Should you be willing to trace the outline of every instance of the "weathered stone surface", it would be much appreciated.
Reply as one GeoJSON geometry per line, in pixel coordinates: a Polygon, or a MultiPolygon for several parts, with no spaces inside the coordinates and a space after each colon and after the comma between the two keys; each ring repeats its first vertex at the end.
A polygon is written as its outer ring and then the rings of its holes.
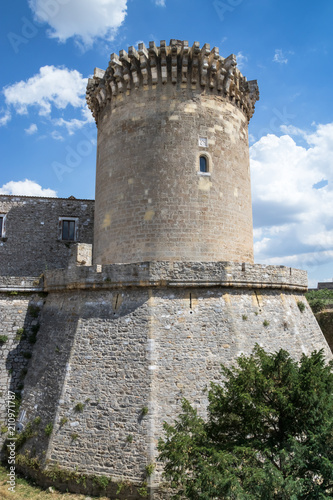
{"type": "Polygon", "coordinates": [[[102,265],[79,267],[73,266],[66,270],[46,271],[44,279],[44,291],[49,291],[69,289],[84,289],[113,288],[139,286],[170,286],[187,287],[204,286],[208,287],[221,286],[237,288],[273,288],[303,291],[307,291],[307,273],[301,270],[283,266],[278,266],[230,262],[148,262],[129,264],[102,265]]]}
{"type": "MultiPolygon", "coordinates": [[[[156,461],[157,438],[163,434],[162,425],[164,420],[171,422],[180,410],[181,397],[187,397],[204,415],[208,397],[202,390],[212,381],[221,381],[220,363],[232,364],[240,353],[250,353],[256,342],[271,352],[285,347],[296,358],[315,349],[324,348],[327,358],[332,357],[322,333],[302,293],[297,291],[260,288],[234,288],[218,285],[213,287],[201,286],[182,280],[182,286],[131,286],[96,290],[62,290],[48,294],[41,316],[41,326],[34,349],[29,371],[26,377],[22,408],[25,412],[25,424],[38,416],[42,418],[41,432],[25,446],[31,451],[34,447],[41,458],[46,450],[45,459],[49,465],[59,462],[64,467],[90,474],[105,474],[116,479],[124,478],[138,484],[143,480],[146,465],[156,461]],[[50,440],[42,431],[49,422],[54,426],[50,440]],[[305,312],[300,311],[297,301],[305,302],[305,312]],[[82,411],[75,410],[78,403],[83,405],[82,411]],[[148,414],[143,416],[142,411],[147,406],[148,414]]],[[[151,485],[157,485],[161,476],[158,467],[151,485]]]]}
{"type": "Polygon", "coordinates": [[[160,48],[152,47],[152,56],[157,72],[157,83],[152,83],[154,72],[147,59],[143,45],[138,53],[133,48],[129,51],[130,63],[112,54],[110,66],[102,78],[95,77],[94,83],[88,84],[88,100],[97,118],[98,132],[95,223],[94,234],[94,264],[104,264],[163,260],[176,261],[230,261],[253,262],[253,241],[248,139],[248,126],[249,114],[242,104],[246,99],[253,106],[258,96],[256,91],[235,68],[236,62],[235,56],[224,59],[219,56],[217,49],[210,51],[207,45],[201,50],[197,43],[185,54],[185,43],[173,40],[169,48],[164,42],[160,48]],[[204,155],[208,163],[208,172],[200,172],[199,163],[200,155],[204,155]],[[125,67],[129,70],[130,91],[123,81],[123,71],[125,67]],[[218,90],[218,73],[224,82],[218,90]],[[191,61],[183,66],[184,57],[191,61]],[[146,68],[148,81],[145,85],[146,68]]]}
{"type": "Polygon", "coordinates": [[[1,280],[4,276],[21,277],[38,276],[47,269],[64,268],[69,264],[72,242],[61,241],[59,234],[59,217],[69,217],[78,219],[78,242],[92,244],[93,234],[94,200],[84,200],[19,196],[9,195],[0,195],[0,215],[6,215],[6,228],[5,237],[0,239],[0,270],[1,280]]]}

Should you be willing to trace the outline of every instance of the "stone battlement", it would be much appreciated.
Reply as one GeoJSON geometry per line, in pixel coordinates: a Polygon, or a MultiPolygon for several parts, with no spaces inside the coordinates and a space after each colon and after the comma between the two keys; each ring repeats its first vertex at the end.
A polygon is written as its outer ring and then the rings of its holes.
{"type": "Polygon", "coordinates": [[[86,266],[74,267],[64,270],[46,271],[45,276],[44,290],[48,292],[61,290],[90,289],[104,289],[130,287],[224,287],[261,289],[259,288],[290,290],[303,292],[307,290],[307,273],[301,270],[282,266],[269,266],[254,264],[231,262],[144,262],[144,263],[86,266]]]}
{"type": "Polygon", "coordinates": [[[121,50],[118,55],[112,52],[109,65],[106,71],[96,68],[93,79],[88,79],[87,92],[87,102],[96,120],[100,111],[105,107],[106,103],[120,95],[128,95],[134,90],[168,84],[177,85],[194,90],[204,91],[209,94],[217,95],[232,102],[243,111],[249,120],[254,112],[255,103],[259,98],[257,80],[247,81],[237,68],[236,56],[232,54],[225,58],[220,56],[218,47],[210,48],[210,44],[205,44],[200,49],[200,43],[195,41],[191,48],[187,41],[171,39],[168,46],[163,39],[158,48],[154,42],[149,42],[149,49],[144,43],[140,43],[137,51],[133,46],[129,47],[128,52],[121,50]]]}

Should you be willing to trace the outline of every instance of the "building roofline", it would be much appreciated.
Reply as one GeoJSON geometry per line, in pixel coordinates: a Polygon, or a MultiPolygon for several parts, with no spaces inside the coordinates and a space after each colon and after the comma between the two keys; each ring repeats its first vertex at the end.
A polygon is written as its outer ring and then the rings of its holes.
{"type": "Polygon", "coordinates": [[[69,198],[55,197],[33,196],[21,195],[16,195],[12,194],[10,195],[4,194],[0,194],[0,198],[4,197],[9,198],[16,198],[35,199],[41,199],[58,200],[77,201],[84,201],[93,202],[96,200],[92,199],[80,199],[68,197],[69,198]]]}

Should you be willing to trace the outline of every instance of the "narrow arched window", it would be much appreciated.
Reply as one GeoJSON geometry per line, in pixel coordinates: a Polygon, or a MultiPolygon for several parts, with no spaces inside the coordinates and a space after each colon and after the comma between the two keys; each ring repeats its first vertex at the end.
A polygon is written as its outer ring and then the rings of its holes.
{"type": "Polygon", "coordinates": [[[200,156],[200,172],[208,172],[208,164],[207,157],[205,156],[200,156]]]}

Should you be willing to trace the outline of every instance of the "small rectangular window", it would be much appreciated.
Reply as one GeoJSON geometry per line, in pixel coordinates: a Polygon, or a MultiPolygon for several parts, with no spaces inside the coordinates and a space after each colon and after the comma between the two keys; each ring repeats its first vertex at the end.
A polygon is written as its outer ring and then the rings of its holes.
{"type": "Polygon", "coordinates": [[[62,220],[62,240],[67,241],[75,241],[75,221],[73,220],[62,220]]]}
{"type": "Polygon", "coordinates": [[[6,214],[0,214],[0,237],[3,238],[6,236],[6,214]]]}
{"type": "Polygon", "coordinates": [[[58,240],[68,242],[79,242],[79,218],[77,217],[63,216],[65,217],[59,217],[58,222],[58,240]]]}

